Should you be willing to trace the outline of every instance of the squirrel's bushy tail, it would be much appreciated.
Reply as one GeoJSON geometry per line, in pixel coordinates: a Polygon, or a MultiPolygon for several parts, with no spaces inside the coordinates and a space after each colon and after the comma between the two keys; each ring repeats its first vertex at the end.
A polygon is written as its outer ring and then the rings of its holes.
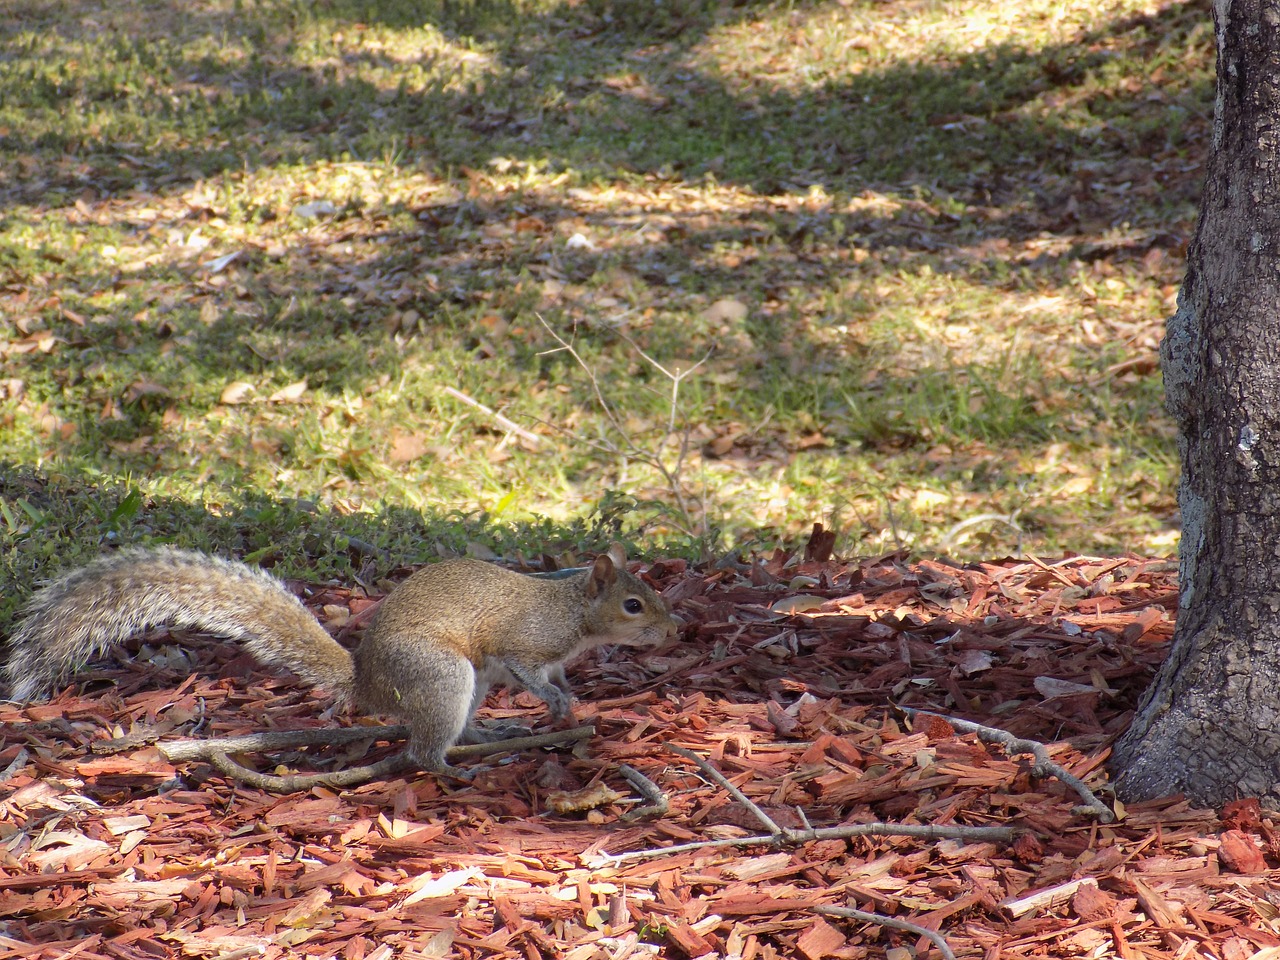
{"type": "Polygon", "coordinates": [[[239,563],[172,548],[123,550],[77,569],[44,587],[33,596],[9,642],[8,660],[4,668],[6,697],[23,702],[47,696],[57,683],[110,646],[150,627],[167,626],[198,629],[241,641],[258,661],[284,665],[304,679],[349,700],[355,687],[351,655],[326,633],[315,618],[279,580],[264,571],[239,563]]]}

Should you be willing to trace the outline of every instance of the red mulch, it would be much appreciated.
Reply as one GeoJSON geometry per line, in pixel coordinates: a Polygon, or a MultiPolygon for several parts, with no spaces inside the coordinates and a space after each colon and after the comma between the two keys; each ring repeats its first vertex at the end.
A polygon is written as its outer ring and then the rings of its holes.
{"type": "MultiPolygon", "coordinates": [[[[610,958],[681,957],[879,958],[894,947],[937,958],[939,950],[911,934],[814,913],[818,905],[849,906],[906,919],[942,932],[958,957],[1251,958],[1278,946],[1273,866],[1280,862],[1280,835],[1249,803],[1236,806],[1227,823],[1176,798],[1130,807],[1110,826],[1072,812],[1080,798],[1054,779],[1033,779],[1028,762],[932,722],[915,732],[890,704],[936,709],[1047,742],[1056,761],[1106,795],[1108,743],[1126,723],[1170,640],[1177,594],[1171,563],[1137,558],[1006,561],[961,567],[889,557],[858,563],[804,561],[780,554],[745,571],[697,571],[666,561],[647,571],[690,625],[679,645],[657,654],[588,655],[571,673],[580,696],[575,720],[596,723],[599,735],[573,750],[496,758],[467,786],[422,774],[340,791],[277,796],[230,782],[203,763],[170,765],[150,746],[106,758],[89,754],[91,742],[150,727],[176,738],[331,725],[326,697],[251,663],[231,644],[206,642],[187,663],[174,647],[147,646],[127,660],[82,675],[91,693],[24,708],[0,706],[0,770],[27,751],[0,787],[0,955],[47,958],[310,957],[610,958]],[[790,850],[760,846],[707,848],[618,863],[604,855],[767,832],[748,811],[665,745],[698,751],[782,826],[830,826],[878,820],[915,824],[1010,825],[1025,831],[1012,844],[886,837],[812,841],[790,850]],[[665,790],[671,811],[659,819],[622,820],[639,801],[618,764],[634,766],[665,790]],[[588,789],[600,805],[577,815],[550,813],[549,794],[588,789]]],[[[545,722],[543,704],[525,693],[492,695],[486,715],[545,722]]],[[[328,587],[312,599],[318,615],[333,624],[368,602],[328,587]]],[[[340,749],[271,760],[300,770],[359,760],[340,749]]]]}

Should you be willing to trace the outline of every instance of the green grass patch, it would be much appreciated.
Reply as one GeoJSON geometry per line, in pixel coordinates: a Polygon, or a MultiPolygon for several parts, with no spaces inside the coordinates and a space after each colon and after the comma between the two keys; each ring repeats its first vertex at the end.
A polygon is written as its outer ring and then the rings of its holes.
{"type": "Polygon", "coordinates": [[[586,549],[610,531],[676,553],[796,539],[817,519],[839,530],[843,552],[1169,551],[1176,544],[1175,452],[1153,358],[1194,217],[1212,98],[1212,27],[1197,4],[1051,2],[660,4],[630,0],[462,2],[247,0],[109,5],[27,0],[0,27],[0,454],[7,465],[1,543],[16,550],[14,581],[115,540],[175,540],[348,574],[342,536],[383,545],[401,560],[467,546],[586,549]]]}

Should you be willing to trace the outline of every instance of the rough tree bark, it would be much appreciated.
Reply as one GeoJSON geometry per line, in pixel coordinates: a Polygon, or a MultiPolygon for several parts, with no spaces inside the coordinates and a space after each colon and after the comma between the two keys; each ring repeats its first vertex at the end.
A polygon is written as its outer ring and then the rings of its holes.
{"type": "Polygon", "coordinates": [[[1204,194],[1176,314],[1169,319],[1161,354],[1168,406],[1178,425],[1183,473],[1179,493],[1182,517],[1180,610],[1171,653],[1112,755],[1122,797],[1141,798],[1184,792],[1196,803],[1213,805],[1241,796],[1259,796],[1271,806],[1280,806],[1280,0],[1214,0],[1214,17],[1218,46],[1217,99],[1204,194]]]}

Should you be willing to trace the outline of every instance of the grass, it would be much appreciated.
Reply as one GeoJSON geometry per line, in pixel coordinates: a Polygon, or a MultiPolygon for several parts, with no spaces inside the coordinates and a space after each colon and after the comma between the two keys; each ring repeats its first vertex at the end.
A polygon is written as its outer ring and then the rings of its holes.
{"type": "Polygon", "coordinates": [[[363,562],[343,537],[385,546],[400,561],[461,549],[583,551],[620,532],[647,550],[685,553],[796,539],[816,520],[837,530],[842,553],[1169,552],[1176,544],[1176,452],[1153,360],[1194,218],[1212,99],[1212,24],[1199,5],[1142,0],[785,2],[656,4],[643,0],[221,0],[191,4],[24,0],[0,26],[0,447],[5,573],[19,583],[111,540],[170,540],[256,555],[312,573],[342,574],[363,562]],[[535,445],[443,389],[453,387],[538,435],[535,445]],[[693,366],[673,411],[667,370],[693,366]],[[652,461],[674,468],[687,434],[677,493],[652,461]]]}

